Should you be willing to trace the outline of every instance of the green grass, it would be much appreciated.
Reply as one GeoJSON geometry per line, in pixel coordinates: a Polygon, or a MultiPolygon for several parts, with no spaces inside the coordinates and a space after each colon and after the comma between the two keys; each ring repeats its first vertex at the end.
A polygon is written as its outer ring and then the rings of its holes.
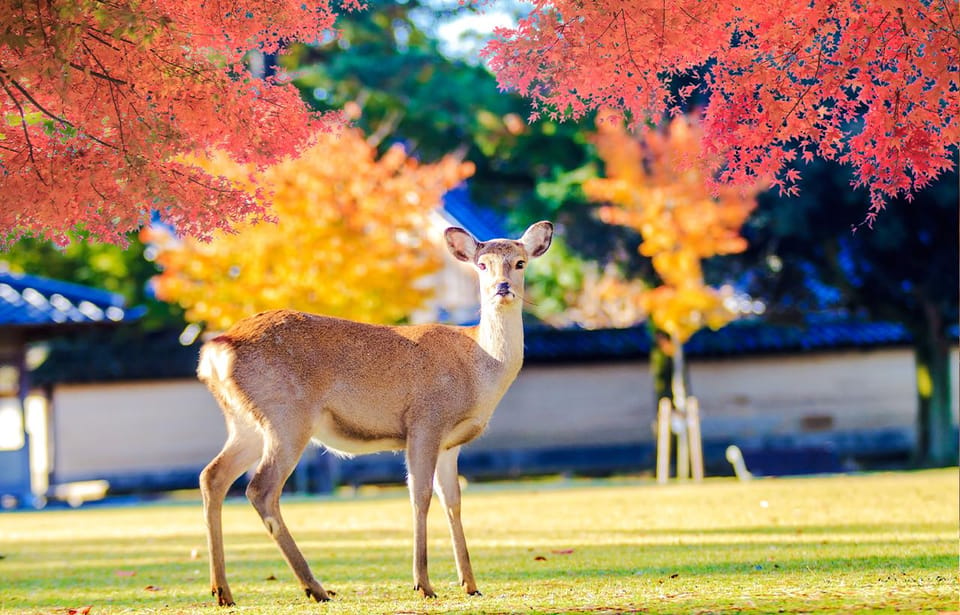
{"type": "Polygon", "coordinates": [[[338,593],[333,602],[319,605],[306,600],[252,508],[242,500],[231,500],[225,511],[228,576],[239,606],[218,611],[209,597],[204,534],[199,504],[194,501],[160,505],[0,514],[0,611],[7,613],[67,613],[70,608],[92,606],[90,613],[624,613],[821,613],[876,612],[933,613],[958,610],[958,532],[960,476],[956,470],[738,482],[728,479],[661,487],[638,481],[550,482],[471,486],[465,491],[464,520],[482,597],[464,597],[457,584],[448,535],[438,507],[431,512],[430,572],[439,600],[421,599],[410,587],[411,512],[404,491],[388,490],[369,497],[292,498],[284,503],[285,516],[320,581],[338,593]]]}

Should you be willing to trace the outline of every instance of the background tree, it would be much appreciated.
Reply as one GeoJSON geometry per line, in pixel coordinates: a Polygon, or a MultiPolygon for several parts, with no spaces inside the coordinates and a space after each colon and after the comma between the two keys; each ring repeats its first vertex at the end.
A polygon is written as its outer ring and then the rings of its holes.
{"type": "Polygon", "coordinates": [[[342,15],[338,22],[342,37],[294,45],[275,61],[293,76],[305,99],[319,110],[332,112],[355,100],[365,111],[357,124],[384,150],[394,142],[402,142],[410,154],[426,161],[436,160],[451,151],[462,151],[465,158],[474,162],[477,170],[470,182],[471,195],[478,204],[495,209],[520,230],[538,219],[554,219],[546,204],[536,213],[530,205],[540,201],[535,188],[542,179],[566,169],[578,168],[588,160],[584,127],[545,120],[531,125],[523,119],[530,113],[530,104],[518,96],[501,92],[493,75],[483,64],[444,54],[437,27],[463,13],[464,9],[443,9],[433,2],[374,0],[365,11],[342,15]]]}
{"type": "MultiPolygon", "coordinates": [[[[640,304],[658,333],[655,348],[671,356],[672,364],[653,358],[652,365],[673,369],[672,392],[682,410],[684,394],[682,345],[701,327],[720,328],[736,316],[726,307],[722,293],[705,284],[701,261],[719,255],[742,252],[748,246],[738,231],[755,206],[756,186],[751,192],[735,187],[712,188],[699,163],[704,136],[696,120],[682,116],[675,118],[661,131],[646,131],[639,139],[627,132],[616,114],[599,118],[594,142],[605,166],[605,177],[589,180],[583,186],[588,198],[610,204],[599,209],[601,219],[606,223],[628,226],[641,233],[640,253],[650,258],[661,284],[643,295],[640,304]]],[[[654,374],[657,383],[663,383],[665,374],[654,374]]]]}
{"type": "Polygon", "coordinates": [[[958,376],[950,367],[950,345],[955,344],[960,272],[958,268],[958,179],[956,173],[948,174],[917,195],[913,204],[894,201],[873,230],[850,233],[850,225],[858,222],[866,202],[863,195],[845,190],[850,171],[835,164],[814,163],[805,175],[800,196],[785,204],[775,195],[762,195],[758,209],[744,228],[751,245],[744,256],[749,267],[741,274],[741,283],[753,294],[763,297],[768,304],[767,318],[801,321],[812,316],[839,313],[867,319],[902,323],[912,336],[916,361],[918,410],[916,463],[923,465],[956,464],[957,444],[952,408],[951,380],[958,376]]]}
{"type": "MultiPolygon", "coordinates": [[[[8,196],[0,214],[0,242],[28,234],[67,242],[67,232],[80,226],[89,238],[122,243],[127,232],[148,222],[153,211],[184,234],[206,236],[215,228],[226,228],[247,216],[264,214],[266,201],[247,191],[234,189],[227,179],[189,163],[182,155],[223,150],[242,163],[262,166],[304,147],[316,131],[338,122],[336,115],[314,116],[293,87],[277,76],[259,80],[246,71],[241,61],[249,49],[276,50],[281,41],[312,40],[331,29],[335,17],[327,0],[197,3],[185,0],[140,3],[84,0],[76,2],[8,3],[0,14],[0,110],[5,121],[0,128],[0,188],[8,196]]],[[[356,8],[358,2],[346,0],[338,8],[356,8]]]]}
{"type": "Polygon", "coordinates": [[[659,3],[626,3],[619,0],[533,0],[533,10],[513,29],[503,29],[484,50],[501,85],[531,98],[534,106],[532,117],[577,118],[606,105],[626,111],[638,129],[648,120],[681,110],[690,95],[709,94],[709,101],[703,111],[706,157],[718,156],[713,165],[721,181],[749,185],[759,177],[771,177],[784,193],[796,193],[797,163],[823,157],[853,168],[852,184],[870,189],[869,223],[890,197],[911,196],[954,165],[954,147],[960,140],[960,90],[957,86],[960,21],[957,4],[948,0],[816,0],[801,4],[790,0],[702,2],[698,0],[669,0],[659,3]],[[673,87],[678,78],[687,82],[679,89],[673,87]]]}
{"type": "Polygon", "coordinates": [[[218,331],[239,319],[270,308],[290,308],[370,322],[396,323],[405,319],[431,295],[432,290],[423,279],[440,267],[439,250],[430,245],[428,216],[440,203],[442,194],[472,173],[472,165],[448,156],[436,164],[423,165],[406,155],[401,146],[392,147],[380,158],[358,129],[348,129],[337,135],[326,135],[296,159],[285,161],[260,172],[220,156],[202,164],[234,180],[237,186],[251,191],[261,183],[274,192],[273,212],[279,220],[277,224],[247,224],[234,234],[217,232],[209,244],[192,238],[178,240],[166,230],[149,230],[163,273],[154,280],[157,296],[181,304],[188,319],[218,331]]]}

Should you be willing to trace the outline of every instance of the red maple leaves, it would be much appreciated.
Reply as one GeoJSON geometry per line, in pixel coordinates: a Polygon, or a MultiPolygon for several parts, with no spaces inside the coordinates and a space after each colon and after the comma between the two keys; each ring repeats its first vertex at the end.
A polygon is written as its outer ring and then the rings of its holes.
{"type": "Polygon", "coordinates": [[[264,164],[299,150],[317,130],[330,126],[338,118],[312,116],[294,87],[280,78],[257,79],[243,65],[243,54],[251,49],[276,50],[279,40],[312,40],[333,26],[334,17],[327,0],[197,3],[186,0],[108,3],[90,0],[66,3],[15,3],[0,19],[0,156],[0,186],[6,199],[0,215],[3,239],[30,232],[64,241],[64,233],[78,224],[100,239],[122,241],[123,234],[144,224],[154,211],[187,234],[205,236],[214,228],[228,227],[248,215],[263,215],[261,204],[223,179],[182,161],[182,154],[224,149],[240,161],[264,164]]]}
{"type": "Polygon", "coordinates": [[[707,137],[704,157],[720,156],[715,169],[721,181],[750,184],[758,177],[772,177],[781,190],[792,194],[799,176],[794,163],[819,157],[837,160],[855,168],[855,184],[871,190],[871,219],[890,197],[911,194],[954,165],[955,147],[960,140],[960,58],[960,14],[953,0],[813,0],[799,3],[788,0],[702,2],[698,0],[596,0],[587,4],[576,0],[533,0],[534,10],[513,29],[502,29],[484,51],[504,88],[516,89],[533,100],[534,116],[577,117],[606,105],[627,111],[641,130],[647,118],[677,112],[688,97],[700,90],[710,93],[702,118],[707,137]],[[670,87],[678,77],[687,82],[674,92],[670,87]]]}

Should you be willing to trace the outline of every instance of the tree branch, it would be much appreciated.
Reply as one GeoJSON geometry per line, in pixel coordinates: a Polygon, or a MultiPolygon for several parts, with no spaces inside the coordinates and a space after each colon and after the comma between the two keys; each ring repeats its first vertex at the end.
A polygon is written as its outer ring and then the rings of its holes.
{"type": "MultiPolygon", "coordinates": [[[[57,115],[43,106],[22,86],[16,81],[8,76],[5,80],[0,76],[0,81],[4,81],[4,88],[15,102],[20,110],[21,116],[23,116],[23,112],[18,101],[13,97],[6,85],[7,81],[17,90],[34,106],[45,115],[56,121],[62,125],[76,129],[79,134],[101,145],[116,150],[120,150],[117,146],[108,142],[104,141],[77,128],[73,123],[66,119],[57,115]]],[[[0,73],[7,74],[6,71],[0,68],[0,73]]],[[[26,127],[25,118],[24,121],[24,127],[26,127]]]]}
{"type": "Polygon", "coordinates": [[[31,140],[25,115],[23,108],[20,102],[9,88],[7,84],[7,80],[0,76],[0,85],[14,103],[18,110],[21,120],[21,125],[24,135],[27,147],[27,152],[28,158],[35,173],[42,184],[47,185],[47,183],[40,171],[34,156],[34,148],[31,140]]]}
{"type": "MultiPolygon", "coordinates": [[[[127,82],[120,80],[116,80],[111,78],[109,88],[111,99],[115,110],[121,146],[124,151],[126,150],[126,141],[124,131],[124,124],[117,97],[116,89],[113,85],[126,84],[127,82]]],[[[85,41],[81,41],[81,45],[94,61],[98,65],[106,72],[106,68],[100,60],[99,57],[94,54],[85,41]]]]}
{"type": "MultiPolygon", "coordinates": [[[[68,65],[77,70],[94,77],[102,79],[117,85],[128,85],[128,82],[111,76],[101,72],[95,71],[74,62],[69,62],[68,65]]],[[[89,49],[85,43],[81,43],[85,48],[89,49]]]]}

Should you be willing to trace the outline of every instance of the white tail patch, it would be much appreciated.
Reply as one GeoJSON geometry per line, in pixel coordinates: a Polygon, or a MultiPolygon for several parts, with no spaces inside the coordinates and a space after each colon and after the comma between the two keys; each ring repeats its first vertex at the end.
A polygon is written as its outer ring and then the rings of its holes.
{"type": "Polygon", "coordinates": [[[202,347],[197,372],[198,377],[201,381],[208,382],[223,381],[228,377],[232,368],[234,357],[233,351],[227,344],[207,343],[202,347]]]}

